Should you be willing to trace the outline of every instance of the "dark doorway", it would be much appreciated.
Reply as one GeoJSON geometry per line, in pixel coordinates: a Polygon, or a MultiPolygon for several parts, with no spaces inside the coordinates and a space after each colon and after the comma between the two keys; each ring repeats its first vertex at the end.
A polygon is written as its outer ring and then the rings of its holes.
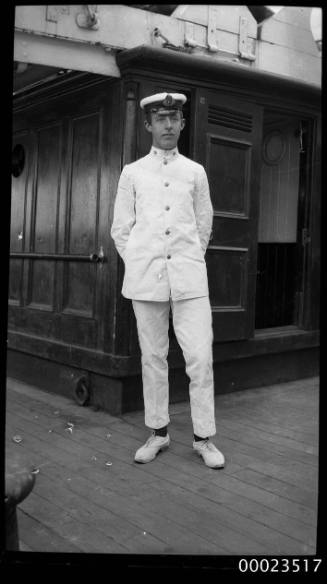
{"type": "Polygon", "coordinates": [[[303,242],[305,214],[303,211],[306,205],[306,172],[308,124],[302,119],[267,110],[264,117],[259,221],[255,325],[256,329],[294,325],[298,325],[303,268],[303,242]]]}

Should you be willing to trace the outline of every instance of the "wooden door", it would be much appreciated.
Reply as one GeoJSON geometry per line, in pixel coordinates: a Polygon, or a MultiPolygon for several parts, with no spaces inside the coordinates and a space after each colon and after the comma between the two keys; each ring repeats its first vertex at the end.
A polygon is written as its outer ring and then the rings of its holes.
{"type": "Polygon", "coordinates": [[[199,89],[197,98],[195,120],[194,145],[194,158],[206,168],[214,212],[213,229],[206,256],[209,284],[210,298],[213,314],[214,337],[216,341],[226,341],[250,338],[254,333],[254,321],[257,248],[258,213],[260,174],[260,159],[262,124],[262,112],[260,107],[237,98],[231,98],[226,94],[199,89]]]}
{"type": "Polygon", "coordinates": [[[108,153],[107,141],[108,131],[108,92],[93,90],[51,102],[20,112],[15,120],[16,130],[13,140],[13,149],[18,144],[22,145],[27,153],[24,171],[17,177],[13,176],[11,220],[12,224],[9,311],[9,330],[22,332],[32,337],[44,338],[45,343],[57,342],[58,354],[72,345],[93,349],[102,347],[105,327],[103,320],[103,292],[108,270],[106,260],[109,237],[108,233],[109,201],[108,185],[103,179],[103,169],[108,153]]]}

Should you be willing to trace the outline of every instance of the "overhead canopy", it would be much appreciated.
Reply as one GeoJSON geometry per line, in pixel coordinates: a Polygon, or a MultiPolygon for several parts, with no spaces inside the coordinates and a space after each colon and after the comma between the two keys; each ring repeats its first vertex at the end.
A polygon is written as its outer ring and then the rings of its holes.
{"type": "Polygon", "coordinates": [[[270,73],[237,63],[225,60],[212,59],[206,56],[187,54],[181,51],[154,47],[146,45],[142,45],[135,48],[117,53],[116,60],[122,75],[128,72],[145,71],[160,72],[170,75],[178,75],[178,79],[185,78],[192,78],[205,83],[216,83],[220,86],[233,87],[249,90],[254,93],[267,94],[272,97],[283,98],[287,100],[308,103],[314,107],[320,107],[321,90],[319,86],[311,84],[288,77],[270,73]]]}

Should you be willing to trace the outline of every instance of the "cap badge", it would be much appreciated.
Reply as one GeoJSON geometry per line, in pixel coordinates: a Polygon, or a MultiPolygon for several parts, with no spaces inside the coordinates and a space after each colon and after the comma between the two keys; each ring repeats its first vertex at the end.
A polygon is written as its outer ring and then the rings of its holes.
{"type": "Polygon", "coordinates": [[[172,96],[173,95],[168,94],[164,100],[162,101],[164,102],[162,102],[165,107],[170,106],[172,106],[174,102],[174,100],[172,96]]]}

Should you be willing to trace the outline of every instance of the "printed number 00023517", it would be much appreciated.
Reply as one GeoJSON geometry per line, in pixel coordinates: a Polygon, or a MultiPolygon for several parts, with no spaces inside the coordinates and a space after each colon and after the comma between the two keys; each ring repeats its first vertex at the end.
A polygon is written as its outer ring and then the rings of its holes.
{"type": "Polygon", "coordinates": [[[243,558],[239,560],[238,568],[240,572],[253,572],[251,573],[260,572],[264,573],[269,572],[290,572],[294,573],[299,572],[317,572],[322,560],[318,558],[309,558],[311,559],[303,558],[267,558],[255,559],[257,558],[247,559],[243,558]]]}

